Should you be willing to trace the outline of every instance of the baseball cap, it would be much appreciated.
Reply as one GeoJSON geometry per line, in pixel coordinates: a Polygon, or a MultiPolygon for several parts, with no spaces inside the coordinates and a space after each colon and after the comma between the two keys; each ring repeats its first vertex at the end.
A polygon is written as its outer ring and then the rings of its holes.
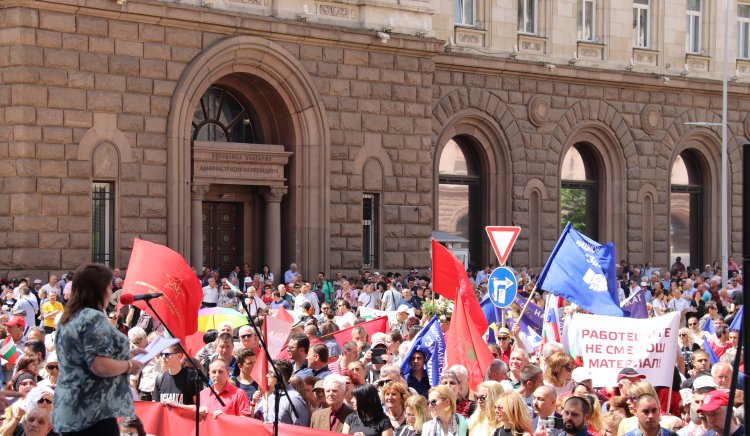
{"type": "Polygon", "coordinates": [[[371,348],[375,348],[377,346],[382,346],[387,347],[387,344],[383,341],[374,341],[376,342],[372,343],[371,348]]]}
{"type": "Polygon", "coordinates": [[[245,277],[244,279],[244,283],[252,283],[253,279],[252,277],[245,277]]]}
{"type": "Polygon", "coordinates": [[[5,326],[16,326],[21,325],[19,326],[25,327],[25,321],[23,317],[16,315],[10,318],[5,324],[5,326]]]}
{"type": "Polygon", "coordinates": [[[396,310],[397,313],[408,313],[408,309],[410,309],[405,305],[400,305],[396,310]]]}
{"type": "Polygon", "coordinates": [[[708,375],[703,375],[696,378],[693,383],[693,390],[696,391],[700,389],[709,388],[716,390],[717,386],[712,376],[708,375]]]}
{"type": "Polygon", "coordinates": [[[635,378],[644,379],[647,377],[644,375],[639,373],[635,370],[632,368],[623,368],[619,373],[617,377],[617,381],[619,382],[622,378],[635,378]]]}
{"type": "Polygon", "coordinates": [[[41,284],[43,283],[41,279],[35,279],[33,282],[33,284],[41,284]]]}
{"type": "Polygon", "coordinates": [[[728,405],[728,395],[726,392],[719,390],[713,390],[705,395],[702,403],[698,410],[698,413],[711,412],[721,407],[728,405]]]}
{"type": "Polygon", "coordinates": [[[314,385],[313,390],[322,389],[324,389],[324,384],[323,380],[318,380],[314,385]]]}
{"type": "Polygon", "coordinates": [[[592,380],[592,375],[590,369],[583,367],[578,367],[573,370],[572,375],[572,379],[577,383],[581,383],[587,380],[592,380]]]}

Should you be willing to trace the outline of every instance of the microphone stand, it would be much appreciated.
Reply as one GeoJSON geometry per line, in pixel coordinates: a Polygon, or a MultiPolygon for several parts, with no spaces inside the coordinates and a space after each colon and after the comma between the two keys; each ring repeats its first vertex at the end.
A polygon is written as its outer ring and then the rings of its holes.
{"type": "MultiPolygon", "coordinates": [[[[186,360],[191,364],[195,371],[195,375],[194,380],[196,392],[195,406],[196,410],[195,416],[196,436],[200,436],[200,428],[199,424],[200,420],[200,393],[203,383],[207,386],[211,393],[215,396],[223,408],[225,404],[218,394],[210,384],[207,376],[198,367],[191,357],[187,352],[181,342],[180,340],[177,344],[182,353],[186,356],[186,360]]],[[[163,321],[159,314],[151,304],[149,299],[145,300],[147,306],[149,307],[171,337],[175,337],[167,325],[163,321]]]]}
{"type": "MultiPolygon", "coordinates": [[[[239,297],[241,305],[245,309],[249,323],[253,328],[260,342],[261,347],[265,352],[267,360],[275,375],[276,383],[274,387],[274,410],[273,435],[278,436],[280,400],[282,392],[288,398],[291,411],[294,418],[298,418],[299,415],[292,401],[280,372],[274,363],[266,344],[265,340],[258,327],[251,317],[247,304],[244,299],[247,295],[243,296],[240,292],[239,297]]],[[[267,409],[270,406],[266,404],[267,409]]],[[[252,300],[255,302],[253,295],[252,300]]]]}

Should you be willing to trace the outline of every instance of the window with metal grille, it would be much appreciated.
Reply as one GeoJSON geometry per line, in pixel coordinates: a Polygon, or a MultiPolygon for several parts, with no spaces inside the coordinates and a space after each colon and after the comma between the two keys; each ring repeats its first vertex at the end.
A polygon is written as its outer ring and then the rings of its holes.
{"type": "Polygon", "coordinates": [[[254,143],[259,140],[250,111],[242,102],[229,92],[221,88],[211,86],[202,97],[195,110],[192,125],[192,140],[205,141],[249,143],[254,143]]]}
{"type": "Polygon", "coordinates": [[[363,263],[363,267],[373,268],[378,266],[379,260],[378,256],[379,248],[379,194],[366,194],[363,194],[363,217],[362,221],[363,239],[362,243],[363,263]]]}
{"type": "Polygon", "coordinates": [[[108,265],[112,268],[114,260],[114,183],[110,182],[94,182],[92,186],[92,233],[91,238],[92,262],[108,265]]]}

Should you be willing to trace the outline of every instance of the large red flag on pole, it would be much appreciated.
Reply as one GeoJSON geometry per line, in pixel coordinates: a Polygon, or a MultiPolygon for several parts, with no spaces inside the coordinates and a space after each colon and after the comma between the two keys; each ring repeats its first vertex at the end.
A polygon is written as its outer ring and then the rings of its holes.
{"type": "MultiPolygon", "coordinates": [[[[455,301],[460,287],[459,280],[459,272],[456,268],[456,262],[452,261],[455,257],[450,251],[438,242],[432,239],[432,290],[445,298],[455,301]]],[[[460,267],[459,269],[465,273],[463,265],[459,263],[460,267]]]]}
{"type": "Polygon", "coordinates": [[[484,373],[494,358],[482,337],[488,328],[486,319],[472,287],[462,263],[445,247],[433,240],[432,244],[433,264],[433,277],[440,277],[445,287],[440,289],[447,290],[456,289],[455,298],[455,307],[451,319],[450,327],[445,337],[447,349],[446,358],[446,366],[457,364],[463,365],[469,371],[469,385],[474,391],[484,379],[484,373]]]}
{"type": "MultiPolygon", "coordinates": [[[[180,254],[164,246],[136,238],[134,243],[125,281],[123,287],[123,292],[135,295],[150,293],[162,293],[163,297],[150,301],[171,332],[184,343],[185,337],[196,332],[198,325],[197,315],[202,301],[202,288],[195,273],[180,254]]],[[[139,309],[144,310],[156,319],[154,315],[144,302],[140,301],[134,303],[139,309]]]]}

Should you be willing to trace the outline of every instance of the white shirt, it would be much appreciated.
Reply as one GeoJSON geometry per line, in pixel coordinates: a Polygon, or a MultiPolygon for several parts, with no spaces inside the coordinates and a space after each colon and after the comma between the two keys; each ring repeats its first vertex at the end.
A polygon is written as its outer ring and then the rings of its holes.
{"type": "Polygon", "coordinates": [[[205,286],[203,289],[203,296],[202,301],[206,303],[217,303],[218,301],[219,290],[218,287],[205,286]]]}
{"type": "Polygon", "coordinates": [[[295,305],[294,304],[295,310],[302,310],[302,304],[306,301],[310,303],[314,309],[314,312],[316,315],[320,313],[319,304],[318,298],[314,292],[309,292],[306,294],[302,292],[296,296],[294,301],[295,305]]]}
{"type": "Polygon", "coordinates": [[[375,305],[376,301],[375,297],[371,294],[366,292],[363,292],[359,295],[358,300],[359,306],[368,307],[366,308],[376,309],[375,305]]]}
{"type": "Polygon", "coordinates": [[[267,305],[263,302],[261,298],[254,296],[255,297],[250,297],[246,299],[246,303],[250,312],[250,316],[255,316],[259,309],[263,310],[267,308],[267,305]]]}

